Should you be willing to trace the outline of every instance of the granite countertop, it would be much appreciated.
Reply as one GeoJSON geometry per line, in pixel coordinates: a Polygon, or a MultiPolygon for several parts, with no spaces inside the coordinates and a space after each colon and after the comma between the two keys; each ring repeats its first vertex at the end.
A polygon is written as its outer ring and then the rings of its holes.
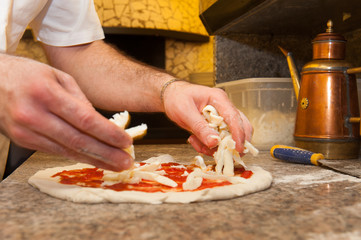
{"type": "MultiPolygon", "coordinates": [[[[230,200],[215,201],[186,204],[162,204],[158,205],[138,204],[79,204],[52,198],[29,185],[26,180],[37,171],[49,167],[71,165],[73,161],[57,156],[40,153],[34,155],[10,176],[0,184],[0,239],[166,239],[361,239],[361,179],[337,173],[320,167],[287,163],[272,158],[268,152],[261,152],[257,157],[247,156],[243,159],[247,165],[258,165],[271,172],[275,179],[270,189],[230,200]]],[[[181,162],[190,159],[197,154],[189,145],[136,145],[137,160],[143,160],[158,154],[169,153],[181,162]]]]}

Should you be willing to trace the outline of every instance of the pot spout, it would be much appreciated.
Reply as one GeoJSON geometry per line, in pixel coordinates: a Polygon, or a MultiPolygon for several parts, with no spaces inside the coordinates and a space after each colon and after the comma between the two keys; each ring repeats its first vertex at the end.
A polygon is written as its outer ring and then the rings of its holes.
{"type": "Polygon", "coordinates": [[[288,65],[289,67],[290,73],[292,80],[295,93],[296,99],[298,100],[299,91],[300,87],[300,79],[299,74],[293,59],[292,53],[286,50],[279,46],[278,46],[284,55],[286,56],[288,65]]]}

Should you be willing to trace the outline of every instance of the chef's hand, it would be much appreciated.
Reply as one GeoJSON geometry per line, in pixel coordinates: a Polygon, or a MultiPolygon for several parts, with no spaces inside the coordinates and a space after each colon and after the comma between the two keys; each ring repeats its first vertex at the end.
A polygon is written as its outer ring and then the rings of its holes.
{"type": "Polygon", "coordinates": [[[20,146],[49,153],[58,154],[100,167],[112,170],[120,170],[128,168],[132,165],[133,160],[127,153],[121,150],[129,147],[132,143],[132,139],[122,130],[95,111],[72,77],[66,73],[29,59],[0,54],[0,131],[20,146]]]}
{"type": "Polygon", "coordinates": [[[164,93],[164,106],[167,116],[172,120],[185,129],[193,133],[188,140],[195,149],[199,152],[208,155],[212,155],[216,149],[214,148],[218,145],[218,140],[212,136],[219,134],[213,129],[209,127],[201,112],[206,105],[211,105],[217,109],[218,113],[222,116],[229,127],[231,133],[234,141],[236,142],[236,150],[243,155],[244,145],[245,140],[251,141],[253,129],[249,121],[242,112],[235,108],[223,90],[215,88],[211,88],[199,85],[196,85],[181,81],[177,81],[168,86],[164,93]]]}

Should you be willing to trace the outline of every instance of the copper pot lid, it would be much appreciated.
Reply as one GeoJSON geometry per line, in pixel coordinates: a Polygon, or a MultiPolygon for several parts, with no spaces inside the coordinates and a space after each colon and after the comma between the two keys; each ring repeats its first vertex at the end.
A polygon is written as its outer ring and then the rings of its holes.
{"type": "Polygon", "coordinates": [[[328,41],[337,41],[346,42],[346,40],[341,34],[335,33],[333,31],[333,24],[332,20],[329,20],[327,23],[327,28],[325,33],[321,33],[316,36],[312,43],[328,41]]]}
{"type": "Polygon", "coordinates": [[[330,19],[327,23],[327,28],[325,33],[318,34],[312,43],[313,45],[313,58],[314,60],[319,59],[340,60],[345,59],[345,57],[346,39],[340,34],[336,33],[333,32],[333,24],[331,20],[330,19]]]}

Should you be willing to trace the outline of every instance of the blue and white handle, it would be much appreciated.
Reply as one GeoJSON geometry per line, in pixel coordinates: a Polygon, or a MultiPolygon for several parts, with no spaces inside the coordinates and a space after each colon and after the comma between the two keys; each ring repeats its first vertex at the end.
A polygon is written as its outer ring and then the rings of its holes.
{"type": "Polygon", "coordinates": [[[314,153],[310,151],[304,149],[283,145],[276,145],[271,148],[270,152],[273,157],[279,159],[295,163],[308,164],[319,165],[318,160],[323,159],[325,159],[324,158],[323,154],[319,153],[314,153]]]}

